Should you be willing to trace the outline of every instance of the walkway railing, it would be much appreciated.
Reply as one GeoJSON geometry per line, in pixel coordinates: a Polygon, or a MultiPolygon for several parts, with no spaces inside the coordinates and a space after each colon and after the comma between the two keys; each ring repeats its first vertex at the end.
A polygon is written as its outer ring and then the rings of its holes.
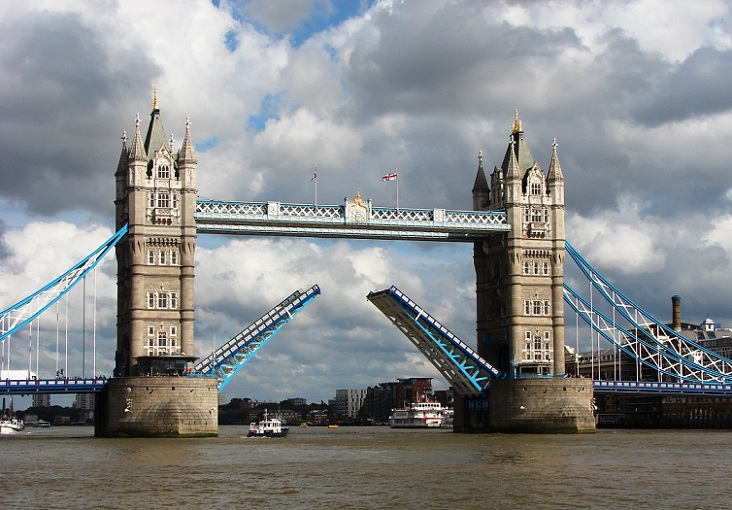
{"type": "Polygon", "coordinates": [[[459,242],[471,242],[486,238],[496,233],[511,231],[504,211],[453,211],[442,209],[413,209],[373,207],[370,201],[363,201],[358,196],[353,200],[345,199],[344,205],[291,204],[276,202],[229,202],[206,200],[198,200],[195,216],[198,233],[207,233],[372,239],[448,241],[459,242]]]}

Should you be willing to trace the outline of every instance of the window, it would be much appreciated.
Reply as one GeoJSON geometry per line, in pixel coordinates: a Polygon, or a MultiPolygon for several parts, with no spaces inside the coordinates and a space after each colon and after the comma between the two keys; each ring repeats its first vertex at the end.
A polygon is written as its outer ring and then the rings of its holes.
{"type": "Polygon", "coordinates": [[[178,255],[177,251],[174,250],[170,252],[170,264],[173,265],[178,265],[178,255]]]}
{"type": "Polygon", "coordinates": [[[547,261],[544,261],[543,266],[543,273],[545,276],[549,274],[549,265],[547,261]]]}
{"type": "Polygon", "coordinates": [[[528,223],[530,220],[530,208],[529,210],[528,208],[524,210],[524,222],[528,223]]]}
{"type": "Polygon", "coordinates": [[[169,208],[170,206],[170,194],[167,192],[159,192],[157,195],[157,207],[160,208],[169,208]]]}
{"type": "Polygon", "coordinates": [[[158,347],[163,347],[167,346],[167,333],[164,331],[159,331],[158,334],[158,347]]]}
{"type": "Polygon", "coordinates": [[[151,292],[147,292],[147,307],[150,308],[154,308],[155,306],[155,294],[151,292]]]}
{"type": "Polygon", "coordinates": [[[147,259],[148,264],[151,265],[155,264],[155,255],[153,250],[148,250],[148,254],[147,259]]]}
{"type": "Polygon", "coordinates": [[[160,265],[166,265],[167,263],[167,253],[166,251],[162,251],[159,253],[159,257],[160,265]]]}
{"type": "Polygon", "coordinates": [[[544,310],[543,313],[545,315],[550,315],[551,311],[550,310],[550,304],[549,300],[545,300],[543,303],[544,310]]]}
{"type": "Polygon", "coordinates": [[[155,333],[154,326],[149,326],[148,329],[148,335],[152,336],[155,333]]]}
{"type": "Polygon", "coordinates": [[[154,208],[155,206],[155,194],[154,192],[150,192],[148,196],[148,207],[150,208],[154,208]]]}
{"type": "Polygon", "coordinates": [[[542,305],[541,301],[537,300],[533,302],[533,314],[536,315],[541,315],[542,309],[542,305]]]}
{"type": "Polygon", "coordinates": [[[533,265],[533,274],[535,275],[539,275],[540,273],[540,269],[539,262],[537,261],[535,261],[533,265]]]}
{"type": "Polygon", "coordinates": [[[170,177],[170,168],[168,165],[164,164],[160,164],[157,168],[157,178],[166,178],[166,179],[170,177]]]}
{"type": "Polygon", "coordinates": [[[541,187],[542,187],[540,182],[532,182],[531,185],[531,194],[534,195],[540,195],[541,193],[541,187]]]}
{"type": "Polygon", "coordinates": [[[177,209],[178,207],[178,197],[177,193],[173,193],[172,196],[172,208],[177,209]]]}
{"type": "Polygon", "coordinates": [[[171,292],[170,295],[170,308],[172,309],[176,309],[177,307],[177,303],[178,299],[177,292],[171,292]]]}
{"type": "Polygon", "coordinates": [[[531,313],[531,301],[527,300],[525,301],[524,302],[524,311],[525,315],[530,315],[531,313]]]}
{"type": "Polygon", "coordinates": [[[523,265],[523,273],[526,275],[530,274],[530,265],[529,261],[525,261],[523,265]]]}
{"type": "Polygon", "coordinates": [[[167,309],[168,307],[168,295],[164,292],[159,292],[157,298],[157,304],[159,309],[167,309]]]}
{"type": "Polygon", "coordinates": [[[541,210],[537,209],[532,209],[531,214],[531,220],[533,223],[537,223],[542,222],[542,214],[541,210]]]}
{"type": "Polygon", "coordinates": [[[173,336],[177,336],[177,327],[175,326],[171,326],[170,329],[170,334],[173,338],[173,336]]]}

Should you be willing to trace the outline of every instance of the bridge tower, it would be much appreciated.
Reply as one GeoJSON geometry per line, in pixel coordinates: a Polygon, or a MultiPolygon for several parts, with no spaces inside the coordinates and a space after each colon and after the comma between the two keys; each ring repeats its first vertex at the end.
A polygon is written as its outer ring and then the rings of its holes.
{"type": "Polygon", "coordinates": [[[592,382],[564,379],[564,331],[563,270],[565,233],[564,228],[564,179],[554,141],[548,170],[546,174],[534,160],[525,141],[522,125],[517,113],[502,165],[494,168],[488,185],[481,154],[473,191],[473,210],[505,209],[511,230],[474,245],[477,299],[477,341],[479,354],[505,374],[507,379],[491,382],[487,428],[493,430],[529,430],[538,431],[595,429],[591,408],[592,382]]]}
{"type": "Polygon", "coordinates": [[[196,226],[197,162],[190,134],[190,125],[187,120],[181,150],[174,152],[174,138],[166,139],[155,94],[147,133],[143,142],[138,115],[132,145],[127,148],[127,137],[123,135],[123,146],[116,173],[116,217],[117,229],[128,223],[128,234],[116,247],[118,267],[118,303],[116,367],[102,406],[106,417],[98,428],[98,435],[140,435],[144,436],[215,435],[217,431],[217,388],[215,379],[181,377],[194,362],[194,260],[196,241],[196,226]]]}

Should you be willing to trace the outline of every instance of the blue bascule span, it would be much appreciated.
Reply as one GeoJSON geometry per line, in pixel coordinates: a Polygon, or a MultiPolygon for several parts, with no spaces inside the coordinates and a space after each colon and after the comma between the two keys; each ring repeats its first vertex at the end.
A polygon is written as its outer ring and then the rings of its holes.
{"type": "Polygon", "coordinates": [[[275,334],[320,293],[319,285],[314,285],[308,289],[296,291],[282,301],[210,355],[198,362],[194,368],[194,372],[189,376],[212,376],[217,378],[219,392],[223,389],[246,363],[266,344],[271,337],[275,334]]]}
{"type": "MultiPolygon", "coordinates": [[[[564,283],[564,300],[594,331],[623,352],[634,358],[640,363],[662,374],[667,381],[724,385],[732,384],[732,361],[686,338],[653,317],[629,299],[613,286],[588,263],[579,254],[569,243],[565,243],[567,252],[591,284],[590,290],[596,290],[587,298],[564,283]]],[[[616,387],[623,391],[632,391],[630,387],[616,387]]],[[[680,389],[690,388],[689,384],[683,384],[680,389]]]]}
{"type": "Polygon", "coordinates": [[[486,393],[491,378],[499,378],[503,375],[456,336],[397,288],[392,286],[388,289],[369,293],[366,299],[373,304],[401,331],[440,372],[458,393],[467,396],[478,396],[486,393]]]}
{"type": "Polygon", "coordinates": [[[97,265],[100,261],[122,238],[127,232],[128,228],[126,224],[94,251],[63,274],[37,291],[15,304],[0,313],[0,343],[11,335],[31,322],[66,294],[97,265]]]}
{"type": "Polygon", "coordinates": [[[486,238],[493,234],[510,231],[505,211],[454,211],[442,209],[416,209],[373,207],[370,201],[364,201],[358,197],[354,200],[346,199],[343,205],[291,204],[276,202],[239,202],[206,200],[198,199],[195,215],[198,233],[204,233],[341,238],[470,242],[486,238]]]}

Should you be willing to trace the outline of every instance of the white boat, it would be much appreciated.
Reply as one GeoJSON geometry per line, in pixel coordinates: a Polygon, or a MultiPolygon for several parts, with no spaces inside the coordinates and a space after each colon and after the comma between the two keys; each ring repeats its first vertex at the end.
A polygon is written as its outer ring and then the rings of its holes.
{"type": "Polygon", "coordinates": [[[251,422],[248,431],[247,437],[286,437],[289,431],[289,427],[282,427],[282,421],[276,418],[269,418],[266,408],[264,412],[263,420],[259,422],[251,422]]]}
{"type": "Polygon", "coordinates": [[[443,428],[453,428],[454,418],[454,408],[443,408],[443,420],[441,426],[443,428]]]}
{"type": "Polygon", "coordinates": [[[403,408],[393,409],[390,418],[390,426],[393,428],[437,428],[441,427],[443,419],[443,412],[442,405],[438,402],[420,402],[413,403],[403,408]]]}
{"type": "Polygon", "coordinates": [[[23,421],[15,418],[5,418],[0,421],[0,434],[14,434],[24,430],[25,427],[23,421]]]}

